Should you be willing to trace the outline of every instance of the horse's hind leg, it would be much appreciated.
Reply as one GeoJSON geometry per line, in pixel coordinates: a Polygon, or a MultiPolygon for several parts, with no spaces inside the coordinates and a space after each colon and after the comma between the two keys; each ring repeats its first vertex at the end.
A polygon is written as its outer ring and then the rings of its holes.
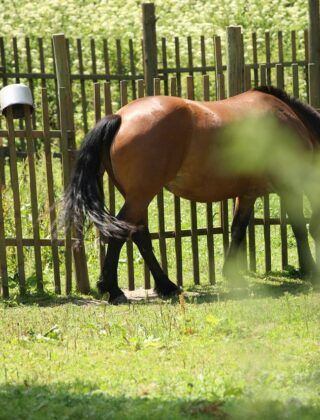
{"type": "Polygon", "coordinates": [[[126,201],[127,206],[125,210],[125,220],[131,223],[138,225],[139,227],[136,232],[132,235],[132,239],[137,246],[148,267],[153,275],[155,283],[155,290],[160,296],[165,297],[178,293],[181,290],[173,283],[169,279],[162,269],[153,252],[152,243],[146,220],[147,208],[153,196],[150,194],[148,198],[135,196],[132,198],[126,201]]]}
{"type": "Polygon", "coordinates": [[[320,210],[313,210],[313,211],[310,222],[309,229],[310,234],[312,237],[315,243],[316,249],[316,267],[312,275],[311,280],[314,284],[320,285],[320,210]]]}
{"type": "Polygon", "coordinates": [[[298,193],[287,193],[282,194],[283,199],[286,210],[289,217],[289,221],[291,225],[297,244],[298,256],[300,269],[303,276],[311,277],[315,274],[316,270],[316,266],[313,258],[311,252],[308,239],[308,234],[307,230],[304,216],[303,211],[303,198],[302,194],[298,193]]]}
{"type": "Polygon", "coordinates": [[[120,253],[125,240],[118,239],[114,238],[110,238],[108,242],[107,254],[106,254],[100,279],[97,284],[98,289],[102,294],[108,292],[109,294],[109,302],[115,304],[123,303],[128,302],[124,294],[118,285],[118,278],[117,274],[118,264],[120,253]]]}
{"type": "Polygon", "coordinates": [[[155,282],[155,289],[159,296],[166,297],[175,294],[179,293],[180,289],[175,284],[170,281],[168,277],[163,271],[161,267],[154,254],[152,246],[151,237],[147,226],[144,224],[143,228],[133,234],[132,238],[138,247],[140,252],[149,268],[154,278],[155,282]]]}
{"type": "MultiPolygon", "coordinates": [[[[97,286],[101,294],[108,292],[109,294],[109,302],[115,304],[123,303],[127,302],[127,298],[125,296],[123,292],[118,285],[118,274],[117,274],[119,258],[121,250],[125,242],[125,239],[120,239],[111,237],[108,241],[107,251],[103,266],[102,272],[99,280],[97,286]]],[[[116,217],[120,220],[126,220],[126,203],[120,211],[116,217]]]]}
{"type": "MultiPolygon", "coordinates": [[[[150,200],[136,198],[134,199],[127,199],[117,217],[119,220],[123,220],[138,226],[137,230],[131,237],[138,247],[140,252],[147,264],[154,278],[156,287],[155,288],[158,294],[162,296],[168,296],[178,292],[179,288],[175,284],[170,281],[160,266],[153,252],[150,234],[147,227],[145,221],[144,223],[146,210],[150,200]]],[[[120,252],[125,240],[110,238],[101,276],[97,285],[101,293],[109,292],[109,302],[114,304],[125,303],[127,300],[123,292],[118,285],[118,280],[117,271],[120,252]]]]}
{"type": "Polygon", "coordinates": [[[237,198],[236,203],[235,209],[234,216],[231,228],[231,241],[226,259],[224,265],[223,270],[223,274],[226,279],[232,283],[241,283],[241,278],[239,274],[238,259],[239,252],[240,246],[245,236],[246,231],[254,205],[257,196],[243,196],[237,198]]]}

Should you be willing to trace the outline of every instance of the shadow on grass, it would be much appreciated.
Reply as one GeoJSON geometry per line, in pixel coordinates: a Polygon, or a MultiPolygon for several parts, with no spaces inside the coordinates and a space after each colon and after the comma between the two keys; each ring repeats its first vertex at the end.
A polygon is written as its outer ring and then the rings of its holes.
{"type": "Polygon", "coordinates": [[[301,280],[296,272],[293,277],[292,273],[284,272],[269,272],[268,275],[262,277],[253,273],[250,273],[250,277],[246,277],[248,282],[247,287],[231,289],[231,288],[218,287],[210,285],[206,286],[192,286],[187,290],[198,294],[190,298],[190,301],[197,303],[206,303],[218,301],[254,299],[258,299],[267,297],[274,298],[279,298],[287,294],[296,295],[309,293],[313,288],[310,282],[301,280]]]}
{"type": "Polygon", "coordinates": [[[224,401],[159,398],[145,396],[132,398],[124,396],[114,397],[103,391],[93,384],[85,384],[81,382],[67,384],[57,384],[48,386],[32,385],[26,383],[22,385],[6,385],[0,386],[0,419],[12,420],[23,419],[37,420],[48,419],[148,419],[230,419],[234,418],[241,419],[279,419],[283,418],[298,419],[319,419],[320,407],[312,404],[308,405],[294,399],[285,402],[277,401],[254,401],[240,397],[224,401]]]}
{"type": "MultiPolygon", "coordinates": [[[[297,271],[290,269],[290,270],[278,272],[269,272],[268,275],[262,276],[251,273],[247,277],[248,283],[246,287],[233,289],[225,287],[223,283],[216,285],[202,285],[186,287],[184,296],[188,303],[197,304],[231,300],[257,299],[267,297],[278,298],[288,294],[296,295],[309,293],[313,288],[309,282],[301,280],[297,271]]],[[[102,299],[96,291],[92,291],[91,296],[86,296],[74,294],[69,296],[64,296],[43,292],[42,293],[32,292],[23,296],[17,295],[6,301],[4,301],[6,306],[30,305],[47,306],[57,306],[67,304],[74,304],[79,306],[88,305],[100,305],[107,304],[105,295],[102,299]]],[[[133,292],[126,292],[131,304],[139,305],[152,304],[159,304],[162,300],[150,291],[140,290],[133,292]]],[[[179,298],[176,297],[165,300],[173,304],[179,302],[179,298]]]]}
{"type": "Polygon", "coordinates": [[[9,307],[13,307],[22,305],[31,306],[33,305],[38,306],[48,306],[52,307],[67,304],[85,305],[90,303],[94,304],[93,303],[97,301],[91,296],[85,296],[73,294],[68,296],[58,295],[53,293],[41,292],[31,292],[24,295],[18,294],[14,296],[7,300],[1,300],[5,305],[9,307]]]}
{"type": "Polygon", "coordinates": [[[116,397],[110,395],[91,384],[74,383],[69,386],[63,385],[48,386],[10,385],[0,387],[0,419],[12,420],[21,419],[85,419],[169,419],[192,418],[211,418],[224,419],[228,417],[223,409],[221,402],[199,401],[192,402],[180,399],[174,400],[166,400],[158,398],[137,397],[133,398],[124,396],[116,397]]]}
{"type": "Polygon", "coordinates": [[[116,397],[110,395],[92,384],[85,384],[78,382],[67,384],[57,384],[50,386],[31,385],[27,384],[21,385],[8,385],[0,386],[0,419],[12,420],[23,419],[37,420],[48,419],[139,419],[246,419],[280,419],[284,418],[297,419],[318,419],[320,414],[320,406],[312,404],[308,405],[294,399],[284,402],[269,400],[254,401],[243,398],[230,399],[224,402],[220,401],[181,399],[171,399],[153,398],[145,396],[132,398],[124,396],[116,397]]]}

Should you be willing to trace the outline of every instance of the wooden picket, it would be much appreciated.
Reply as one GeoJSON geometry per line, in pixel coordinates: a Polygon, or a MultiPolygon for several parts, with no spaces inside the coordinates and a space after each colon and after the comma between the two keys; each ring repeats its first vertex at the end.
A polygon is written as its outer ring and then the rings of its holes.
{"type": "Polygon", "coordinates": [[[54,187],[52,155],[51,147],[50,130],[48,112],[48,101],[46,88],[42,88],[42,119],[43,127],[44,149],[46,168],[48,198],[50,221],[51,245],[52,253],[55,293],[60,294],[61,292],[60,264],[58,250],[58,245],[57,218],[55,205],[56,203],[54,187]]]}

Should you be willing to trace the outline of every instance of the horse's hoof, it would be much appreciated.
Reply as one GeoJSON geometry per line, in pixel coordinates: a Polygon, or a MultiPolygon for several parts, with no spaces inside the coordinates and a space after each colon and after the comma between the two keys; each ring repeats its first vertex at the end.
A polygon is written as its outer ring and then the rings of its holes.
{"type": "Polygon", "coordinates": [[[102,293],[102,295],[108,292],[107,291],[106,283],[102,281],[104,280],[99,280],[96,284],[97,287],[101,295],[102,293]]]}
{"type": "Polygon", "coordinates": [[[115,305],[128,303],[128,300],[120,288],[116,288],[111,291],[107,289],[107,285],[106,284],[103,280],[99,280],[97,283],[97,287],[101,295],[109,294],[108,295],[108,302],[111,304],[115,305]]]}
{"type": "Polygon", "coordinates": [[[122,293],[114,298],[109,297],[109,303],[113,305],[117,305],[130,303],[126,296],[122,293]]]}
{"type": "Polygon", "coordinates": [[[160,286],[156,286],[154,290],[160,298],[164,298],[162,299],[174,297],[180,295],[183,291],[183,289],[179,286],[175,285],[174,283],[170,282],[169,284],[164,287],[160,286]]]}

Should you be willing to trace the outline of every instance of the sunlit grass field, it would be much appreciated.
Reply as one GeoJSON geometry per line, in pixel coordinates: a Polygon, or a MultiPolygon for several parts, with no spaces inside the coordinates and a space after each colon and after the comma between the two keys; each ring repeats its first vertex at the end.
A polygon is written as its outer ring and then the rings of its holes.
{"type": "MultiPolygon", "coordinates": [[[[33,248],[24,249],[28,282],[28,295],[23,298],[17,296],[18,282],[14,248],[8,248],[11,300],[0,303],[0,333],[3,341],[0,350],[0,419],[74,419],[78,418],[155,419],[205,418],[266,419],[317,419],[320,415],[320,295],[299,279],[299,273],[292,268],[297,266],[296,246],[289,227],[288,248],[290,267],[281,273],[281,244],[279,227],[272,226],[272,254],[273,272],[266,276],[264,272],[264,247],[262,227],[256,227],[257,274],[248,275],[248,287],[238,292],[229,292],[222,281],[223,248],[221,235],[215,235],[216,286],[208,286],[208,261],[206,237],[199,237],[200,273],[201,286],[194,287],[190,237],[183,240],[184,287],[189,293],[179,300],[165,301],[150,299],[119,307],[110,306],[103,301],[74,295],[68,298],[53,296],[52,256],[49,248],[43,250],[43,266],[46,294],[38,296],[35,292],[33,248]]],[[[22,163],[19,167],[24,237],[32,237],[31,214],[27,166],[22,163]]],[[[49,227],[44,162],[39,159],[37,171],[42,237],[49,237],[49,227]]],[[[99,274],[98,251],[94,228],[85,234],[90,278],[93,291],[99,274]]],[[[3,194],[7,235],[15,236],[10,183],[3,194]]],[[[166,229],[174,229],[172,194],[165,192],[166,229]]],[[[169,276],[175,281],[175,263],[174,240],[167,241],[169,276]]],[[[135,250],[135,284],[143,287],[143,261],[135,250]]],[[[120,259],[119,275],[121,287],[127,287],[127,263],[125,248],[120,259]]],[[[149,208],[150,231],[159,229],[155,201],[149,208]]],[[[190,227],[190,204],[182,201],[182,228],[190,227]]],[[[198,227],[205,227],[206,213],[205,205],[198,205],[198,227]]],[[[56,163],[54,174],[58,198],[61,191],[61,171],[56,163]]],[[[279,216],[278,197],[271,196],[271,217],[279,216]]],[[[218,205],[214,205],[214,225],[219,226],[220,218],[218,205]]],[[[256,215],[262,217],[262,200],[257,200],[256,215]]],[[[153,246],[159,257],[159,247],[156,239],[153,246]]],[[[63,249],[61,249],[61,268],[63,276],[63,249]]],[[[121,207],[121,198],[117,196],[117,207],[121,207]]]]}
{"type": "Polygon", "coordinates": [[[234,295],[217,288],[197,289],[199,294],[172,301],[153,300],[117,307],[77,297],[67,299],[44,297],[15,302],[2,303],[0,311],[1,320],[0,419],[74,419],[78,418],[101,419],[107,418],[128,419],[232,418],[239,419],[317,419],[320,415],[320,295],[289,279],[273,278],[268,282],[252,284],[247,291],[234,295]]]}

